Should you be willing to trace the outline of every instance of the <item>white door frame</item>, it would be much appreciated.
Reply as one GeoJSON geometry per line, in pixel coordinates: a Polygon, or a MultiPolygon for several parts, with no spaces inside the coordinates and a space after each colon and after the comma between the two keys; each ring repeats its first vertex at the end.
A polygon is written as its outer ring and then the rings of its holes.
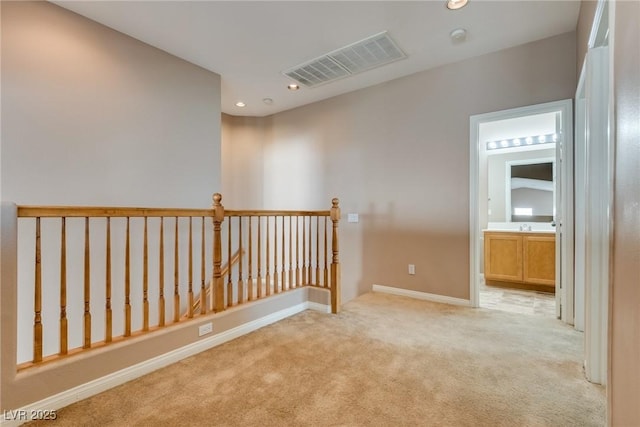
{"type": "Polygon", "coordinates": [[[574,326],[577,331],[585,331],[585,277],[586,255],[586,201],[587,197],[586,184],[586,163],[587,157],[586,148],[587,126],[587,115],[585,93],[585,81],[586,67],[583,65],[575,97],[575,134],[574,157],[574,283],[574,326]]]}
{"type": "MultiPolygon", "coordinates": [[[[479,190],[479,132],[480,124],[490,122],[512,118],[552,112],[561,112],[564,123],[562,128],[565,151],[565,156],[573,157],[573,129],[572,100],[569,99],[477,115],[471,116],[470,121],[470,246],[470,300],[472,307],[479,307],[480,254],[480,232],[478,200],[479,190]]],[[[565,239],[562,247],[563,259],[561,272],[573,268],[573,242],[565,239]]],[[[573,171],[558,165],[560,172],[567,179],[563,181],[566,185],[572,185],[572,178],[573,171]]],[[[573,212],[573,201],[563,197],[563,211],[573,212]]],[[[566,284],[559,295],[561,300],[565,301],[566,297],[561,294],[569,289],[573,294],[573,282],[566,284]]],[[[565,222],[565,227],[572,228],[572,225],[565,222]]],[[[556,281],[558,288],[561,278],[556,281]]]]}

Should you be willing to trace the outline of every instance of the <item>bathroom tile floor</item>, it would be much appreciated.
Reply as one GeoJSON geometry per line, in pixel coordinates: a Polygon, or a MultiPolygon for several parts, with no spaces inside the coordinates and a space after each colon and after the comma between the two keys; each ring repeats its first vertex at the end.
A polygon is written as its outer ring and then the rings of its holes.
{"type": "Polygon", "coordinates": [[[482,281],[480,285],[480,296],[479,303],[480,307],[490,309],[515,313],[532,315],[555,318],[555,295],[550,293],[504,288],[492,286],[488,286],[482,281]]]}

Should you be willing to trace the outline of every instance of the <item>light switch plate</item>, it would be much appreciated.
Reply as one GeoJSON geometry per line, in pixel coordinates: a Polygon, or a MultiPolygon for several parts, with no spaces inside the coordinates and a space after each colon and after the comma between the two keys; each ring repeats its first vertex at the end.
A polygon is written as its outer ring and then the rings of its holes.
{"type": "Polygon", "coordinates": [[[359,215],[356,213],[349,213],[347,218],[349,223],[358,223],[359,221],[359,215]]]}

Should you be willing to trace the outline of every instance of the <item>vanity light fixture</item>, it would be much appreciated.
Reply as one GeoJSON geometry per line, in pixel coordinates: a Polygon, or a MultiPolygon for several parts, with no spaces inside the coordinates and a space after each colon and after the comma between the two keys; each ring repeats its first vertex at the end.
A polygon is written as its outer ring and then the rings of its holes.
{"type": "Polygon", "coordinates": [[[446,4],[446,7],[451,10],[457,10],[462,8],[467,5],[468,1],[469,0],[448,0],[446,4]]]}
{"type": "Polygon", "coordinates": [[[290,84],[286,87],[290,90],[295,91],[299,89],[300,88],[299,85],[295,84],[290,84]]]}
{"type": "Polygon", "coordinates": [[[240,101],[235,104],[237,107],[241,107],[241,108],[246,106],[246,104],[244,102],[240,101]]]}
{"type": "Polygon", "coordinates": [[[507,139],[486,142],[486,150],[493,150],[502,148],[506,148],[521,147],[523,143],[529,146],[533,145],[534,143],[541,144],[546,144],[558,142],[561,136],[557,133],[550,134],[540,135],[533,137],[532,136],[507,139]]]}

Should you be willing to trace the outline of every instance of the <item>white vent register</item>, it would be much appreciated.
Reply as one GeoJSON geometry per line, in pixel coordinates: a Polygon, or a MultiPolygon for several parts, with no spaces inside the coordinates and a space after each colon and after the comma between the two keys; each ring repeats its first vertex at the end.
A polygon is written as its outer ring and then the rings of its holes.
{"type": "Polygon", "coordinates": [[[385,31],[331,52],[287,70],[282,74],[308,87],[314,87],[345,77],[385,65],[407,57],[405,53],[401,50],[385,31]]]}

